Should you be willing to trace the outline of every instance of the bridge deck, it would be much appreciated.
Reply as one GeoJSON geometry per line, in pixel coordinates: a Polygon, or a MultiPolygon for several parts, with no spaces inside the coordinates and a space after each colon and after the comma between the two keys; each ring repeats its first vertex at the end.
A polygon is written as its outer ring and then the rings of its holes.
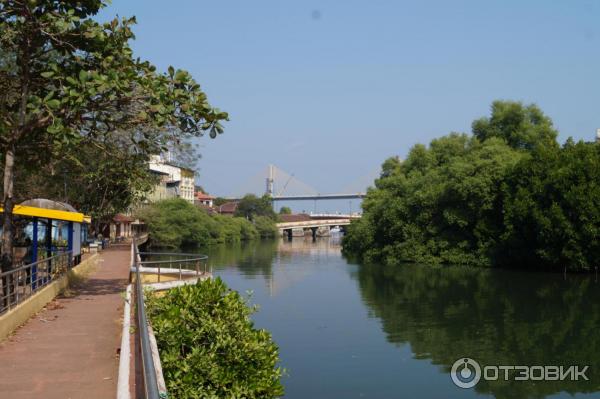
{"type": "Polygon", "coordinates": [[[352,219],[333,219],[331,220],[316,220],[293,222],[289,222],[277,223],[277,227],[281,230],[287,229],[302,228],[309,228],[329,226],[342,226],[349,225],[352,219]]]}

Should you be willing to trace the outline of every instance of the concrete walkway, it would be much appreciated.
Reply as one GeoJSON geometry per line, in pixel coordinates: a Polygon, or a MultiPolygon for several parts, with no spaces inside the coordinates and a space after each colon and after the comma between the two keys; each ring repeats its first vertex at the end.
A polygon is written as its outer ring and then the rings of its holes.
{"type": "Polygon", "coordinates": [[[31,319],[10,338],[0,345],[0,397],[15,399],[106,399],[115,397],[118,371],[118,350],[120,346],[121,322],[123,311],[123,293],[127,285],[130,259],[130,245],[124,244],[101,251],[96,269],[87,280],[72,289],[70,295],[57,298],[42,311],[31,319]]]}

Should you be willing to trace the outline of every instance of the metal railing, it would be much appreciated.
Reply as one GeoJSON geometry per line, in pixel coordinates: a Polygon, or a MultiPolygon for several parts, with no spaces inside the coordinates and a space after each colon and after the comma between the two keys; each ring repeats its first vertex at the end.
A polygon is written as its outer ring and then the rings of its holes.
{"type": "Polygon", "coordinates": [[[0,314],[9,310],[25,300],[50,283],[65,274],[72,266],[72,251],[65,251],[58,254],[35,262],[30,264],[19,266],[12,270],[6,272],[0,273],[0,314]]]}
{"type": "Polygon", "coordinates": [[[138,248],[139,237],[132,240],[132,261],[135,272],[136,305],[138,328],[142,365],[143,390],[146,399],[161,399],[157,375],[157,371],[154,364],[149,332],[149,326],[145,307],[143,285],[140,268],[156,268],[156,274],[160,283],[161,272],[167,274],[178,273],[180,281],[191,276],[190,274],[198,277],[208,273],[208,256],[197,254],[169,253],[161,252],[140,252],[138,248]]]}
{"type": "Polygon", "coordinates": [[[145,398],[150,399],[160,399],[157,378],[152,355],[152,351],[150,343],[148,324],[145,307],[144,296],[139,268],[140,268],[140,258],[135,237],[132,242],[132,260],[136,275],[136,306],[138,327],[142,364],[142,376],[144,388],[145,398]]]}
{"type": "Polygon", "coordinates": [[[180,280],[184,279],[184,271],[190,271],[195,272],[195,276],[198,277],[202,274],[206,274],[209,272],[208,259],[208,255],[180,253],[150,252],[141,252],[139,254],[145,258],[160,258],[155,260],[145,260],[140,262],[141,266],[156,268],[158,282],[160,282],[161,276],[161,270],[165,273],[165,268],[173,270],[178,270],[180,280]]]}

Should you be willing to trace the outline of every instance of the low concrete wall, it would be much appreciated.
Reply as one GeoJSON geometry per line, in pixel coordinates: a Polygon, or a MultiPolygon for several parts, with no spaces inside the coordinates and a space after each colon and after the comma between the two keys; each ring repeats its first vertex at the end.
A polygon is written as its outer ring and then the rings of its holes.
{"type": "Polygon", "coordinates": [[[17,328],[23,324],[42,309],[69,285],[69,279],[76,277],[85,277],[94,267],[97,263],[98,254],[94,254],[69,271],[67,274],[52,282],[21,303],[4,314],[0,316],[0,342],[5,339],[17,328]]]}
{"type": "MultiPolygon", "coordinates": [[[[191,279],[209,274],[201,272],[197,274],[195,270],[182,269],[180,274],[180,269],[170,268],[160,268],[160,280],[159,277],[158,268],[145,267],[141,266],[140,271],[141,280],[144,285],[147,284],[161,282],[176,281],[188,279],[191,279]]],[[[130,273],[130,281],[135,284],[136,278],[136,269],[131,266],[130,273]]]]}

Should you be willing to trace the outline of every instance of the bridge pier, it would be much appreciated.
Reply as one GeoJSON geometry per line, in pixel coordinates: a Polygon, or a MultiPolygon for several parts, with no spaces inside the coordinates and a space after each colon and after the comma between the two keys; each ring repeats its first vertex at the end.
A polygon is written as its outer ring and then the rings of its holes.
{"type": "Polygon", "coordinates": [[[312,236],[312,241],[315,242],[317,237],[317,235],[318,227],[311,227],[310,230],[311,228],[312,236]]]}
{"type": "Polygon", "coordinates": [[[292,241],[293,235],[293,229],[289,228],[291,229],[284,229],[284,234],[288,235],[287,236],[288,241],[292,241]]]}

